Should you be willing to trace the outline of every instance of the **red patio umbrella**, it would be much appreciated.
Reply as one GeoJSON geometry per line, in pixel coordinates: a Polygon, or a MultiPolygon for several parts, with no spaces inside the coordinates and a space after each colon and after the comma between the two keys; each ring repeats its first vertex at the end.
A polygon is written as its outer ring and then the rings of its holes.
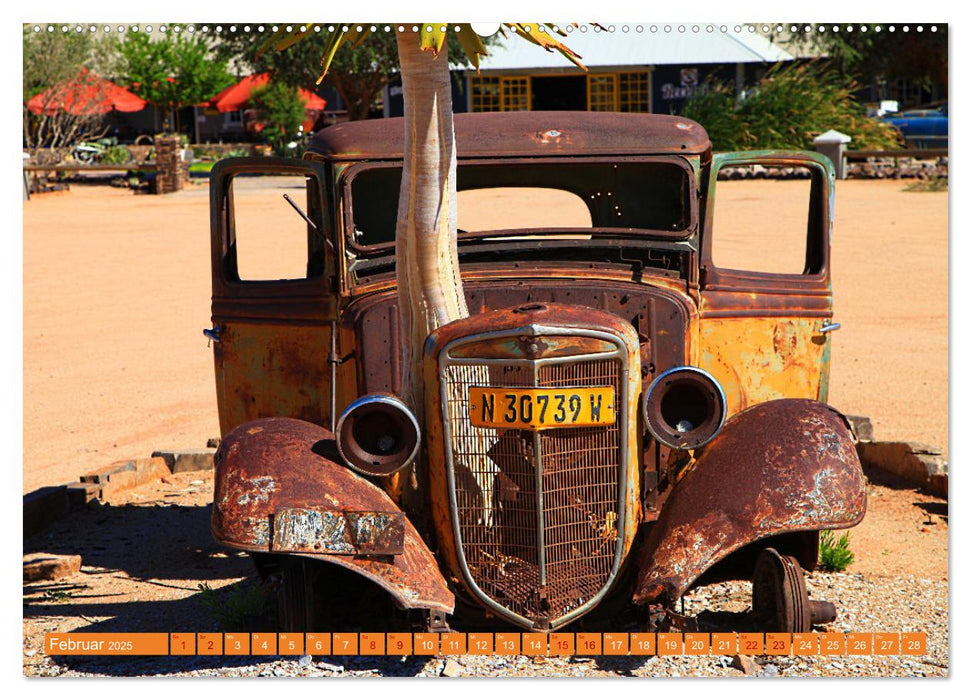
{"type": "Polygon", "coordinates": [[[87,70],[83,67],[76,78],[56,85],[33,97],[26,103],[29,110],[36,114],[46,113],[51,114],[62,111],[77,115],[105,114],[112,111],[131,112],[140,111],[146,107],[146,101],[127,90],[87,70]]]}
{"type": "MultiPolygon", "coordinates": [[[[207,101],[206,105],[216,109],[220,112],[228,112],[235,111],[245,108],[251,99],[253,92],[267,85],[269,81],[268,73],[247,76],[237,83],[225,89],[207,101]]],[[[326,101],[310,91],[300,88],[299,93],[300,97],[304,99],[306,109],[321,111],[326,107],[326,101]]]]}

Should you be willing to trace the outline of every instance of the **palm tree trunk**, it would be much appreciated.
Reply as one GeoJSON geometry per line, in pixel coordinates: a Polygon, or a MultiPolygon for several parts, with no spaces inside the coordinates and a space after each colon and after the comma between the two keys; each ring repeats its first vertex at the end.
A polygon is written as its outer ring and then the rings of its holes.
{"type": "MultiPolygon", "coordinates": [[[[423,347],[428,334],[451,321],[469,316],[459,269],[457,246],[457,217],[456,158],[449,72],[445,45],[437,57],[421,50],[414,34],[399,33],[397,40],[401,70],[405,125],[404,160],[396,232],[396,268],[402,341],[404,345],[402,382],[403,396],[424,425],[423,347]]],[[[479,522],[487,526],[492,523],[497,465],[487,456],[496,439],[495,431],[473,429],[465,412],[450,417],[457,436],[454,440],[457,453],[467,457],[456,460],[454,467],[460,479],[470,479],[479,487],[479,522]]],[[[479,384],[489,384],[485,367],[473,368],[479,384]]],[[[457,385],[452,385],[453,399],[460,405],[466,401],[457,385]]],[[[421,493],[413,470],[409,482],[412,493],[421,493]]]]}
{"type": "Polygon", "coordinates": [[[447,52],[445,45],[438,56],[422,51],[415,36],[408,33],[397,35],[403,89],[405,130],[403,171],[396,230],[396,268],[402,341],[404,345],[402,388],[405,401],[414,407],[418,416],[423,416],[422,352],[425,340],[429,333],[448,322],[467,316],[468,312],[458,266],[457,246],[456,157],[447,52]]]}

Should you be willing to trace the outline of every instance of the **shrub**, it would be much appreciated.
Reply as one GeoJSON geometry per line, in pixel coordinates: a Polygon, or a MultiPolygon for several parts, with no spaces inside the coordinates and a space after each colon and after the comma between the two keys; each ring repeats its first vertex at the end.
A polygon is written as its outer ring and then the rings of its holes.
{"type": "Polygon", "coordinates": [[[101,155],[100,161],[105,164],[115,165],[129,163],[132,159],[131,154],[125,146],[121,145],[116,145],[108,147],[101,155]]]}
{"type": "Polygon", "coordinates": [[[849,536],[846,532],[838,538],[832,531],[824,531],[820,533],[819,552],[819,565],[821,570],[828,571],[844,571],[854,560],[854,555],[849,546],[849,536]]]}
{"type": "Polygon", "coordinates": [[[300,127],[306,116],[306,104],[297,89],[280,82],[271,82],[253,94],[253,100],[259,112],[261,120],[267,123],[260,133],[261,137],[272,146],[276,153],[282,155],[292,155],[287,147],[287,143],[300,139],[300,127]]]}
{"type": "Polygon", "coordinates": [[[683,115],[700,123],[707,129],[715,150],[776,149],[814,150],[813,139],[827,130],[834,129],[851,136],[853,149],[889,149],[901,147],[900,133],[889,124],[867,116],[864,108],[852,95],[859,87],[850,79],[842,77],[824,62],[776,64],[741,100],[736,99],[734,87],[726,84],[709,83],[707,93],[687,100],[683,115]]]}

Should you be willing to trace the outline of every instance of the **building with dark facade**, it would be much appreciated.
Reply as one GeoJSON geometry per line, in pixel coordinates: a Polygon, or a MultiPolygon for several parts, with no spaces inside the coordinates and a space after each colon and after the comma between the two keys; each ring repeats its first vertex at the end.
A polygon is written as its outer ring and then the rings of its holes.
{"type": "MultiPolygon", "coordinates": [[[[705,26],[654,26],[638,25],[615,25],[611,33],[584,26],[574,29],[561,41],[579,54],[588,71],[584,72],[557,52],[547,52],[532,43],[510,35],[499,45],[489,47],[489,55],[481,59],[480,70],[452,70],[453,111],[576,110],[669,113],[679,113],[686,99],[704,90],[711,80],[741,86],[755,82],[775,62],[793,60],[791,55],[758,33],[713,27],[710,33],[705,26]]],[[[403,114],[400,81],[392,81],[385,94],[385,117],[403,114]]]]}

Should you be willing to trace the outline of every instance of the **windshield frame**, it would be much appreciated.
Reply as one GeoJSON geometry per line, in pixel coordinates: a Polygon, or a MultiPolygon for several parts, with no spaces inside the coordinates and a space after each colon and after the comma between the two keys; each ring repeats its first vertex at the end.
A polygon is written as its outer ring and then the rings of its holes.
{"type": "MultiPolygon", "coordinates": [[[[613,156],[518,158],[481,158],[459,159],[458,165],[483,165],[497,167],[523,165],[560,165],[581,164],[614,165],[621,163],[651,163],[672,165],[681,169],[687,178],[688,195],[687,221],[684,228],[676,231],[651,229],[594,226],[577,228],[535,228],[505,229],[458,233],[459,246],[468,241],[519,236],[538,236],[537,241],[545,239],[552,234],[575,235],[588,235],[592,238],[676,241],[684,241],[696,236],[699,218],[698,185],[695,170],[687,159],[680,156],[665,155],[649,156],[613,156]]],[[[402,168],[402,161],[398,160],[363,161],[350,165],[342,172],[338,186],[342,199],[340,228],[342,229],[346,251],[360,257],[387,255],[394,250],[394,241],[364,245],[355,240],[352,191],[355,178],[365,171],[386,168],[402,168]]],[[[524,182],[523,187],[535,186],[524,182]]]]}

